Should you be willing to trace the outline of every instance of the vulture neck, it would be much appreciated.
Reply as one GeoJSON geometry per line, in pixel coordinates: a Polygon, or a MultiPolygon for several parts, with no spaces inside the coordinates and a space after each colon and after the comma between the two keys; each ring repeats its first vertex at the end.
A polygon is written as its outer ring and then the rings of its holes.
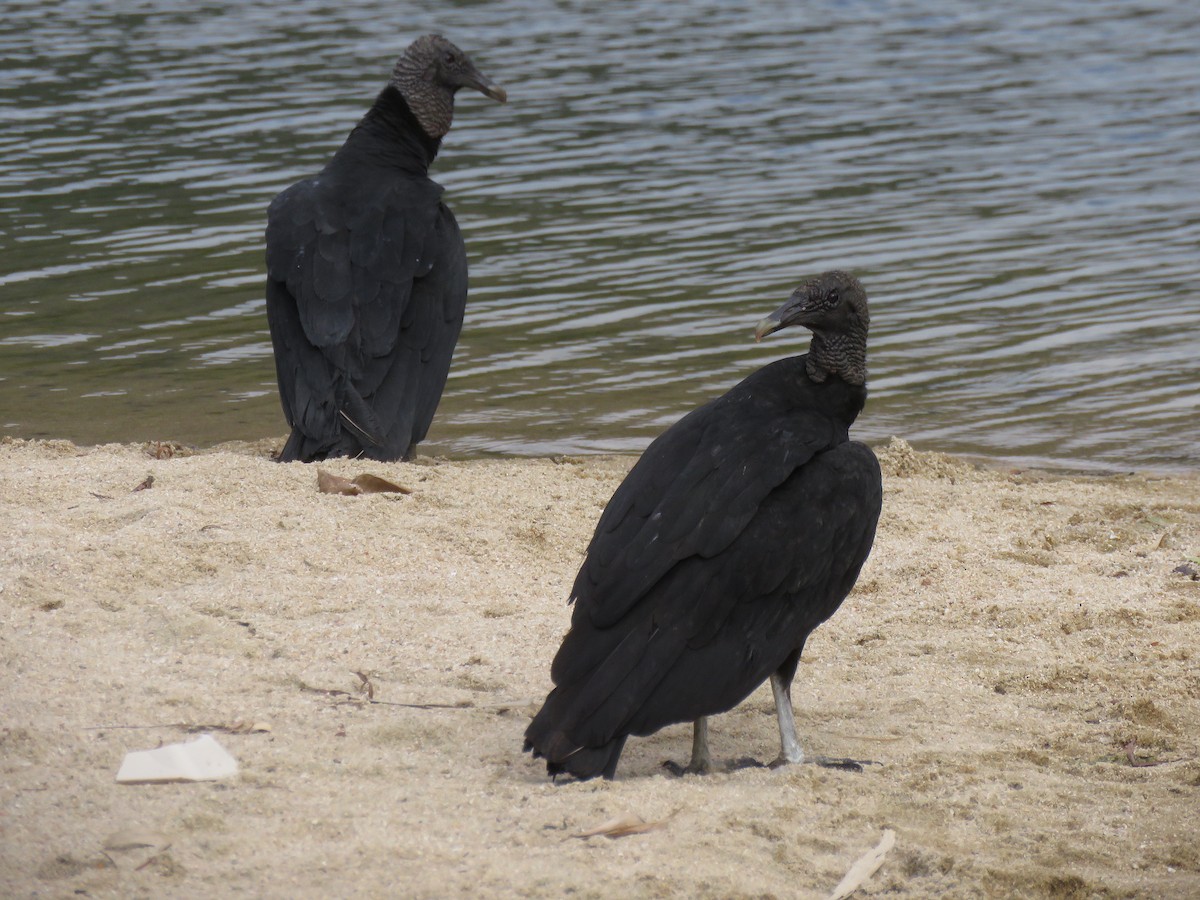
{"type": "Polygon", "coordinates": [[[814,332],[807,357],[806,368],[809,379],[817,383],[823,383],[832,374],[848,384],[865,387],[866,377],[866,335],[842,332],[831,334],[814,332]]]}
{"type": "Polygon", "coordinates": [[[418,174],[426,174],[440,147],[441,139],[428,136],[402,95],[394,86],[389,85],[380,92],[371,108],[351,133],[337,156],[347,154],[365,158],[377,164],[398,168],[418,174]]]}

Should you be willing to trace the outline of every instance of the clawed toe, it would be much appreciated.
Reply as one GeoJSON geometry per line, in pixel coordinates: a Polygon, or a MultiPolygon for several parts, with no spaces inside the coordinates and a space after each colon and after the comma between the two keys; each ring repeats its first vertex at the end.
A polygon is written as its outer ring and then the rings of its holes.
{"type": "Polygon", "coordinates": [[[731,762],[729,767],[731,771],[753,768],[767,768],[768,765],[752,757],[740,757],[731,762]]]}
{"type": "Polygon", "coordinates": [[[858,760],[847,758],[834,758],[819,756],[813,758],[811,762],[825,768],[832,768],[847,771],[860,772],[864,772],[864,766],[871,765],[882,765],[882,763],[872,760],[858,760]]]}
{"type": "Polygon", "coordinates": [[[858,760],[847,758],[838,758],[819,756],[807,757],[798,762],[779,756],[767,766],[772,769],[776,769],[795,764],[811,764],[826,768],[836,769],[844,771],[863,772],[866,765],[881,765],[883,764],[872,760],[858,760]]]}
{"type": "Polygon", "coordinates": [[[661,763],[661,766],[676,777],[682,777],[686,775],[706,775],[710,774],[712,770],[710,765],[692,763],[685,767],[672,760],[667,760],[661,763]]]}
{"type": "MultiPolygon", "coordinates": [[[[730,772],[754,768],[766,768],[774,770],[792,765],[809,764],[831,769],[861,773],[867,765],[883,765],[879,761],[819,756],[806,757],[799,761],[791,760],[781,755],[767,764],[753,757],[740,757],[725,764],[723,771],[730,772]]],[[[697,763],[693,762],[685,767],[671,760],[665,760],[660,766],[676,777],[682,777],[686,775],[707,775],[715,771],[714,766],[708,762],[697,763]]]]}

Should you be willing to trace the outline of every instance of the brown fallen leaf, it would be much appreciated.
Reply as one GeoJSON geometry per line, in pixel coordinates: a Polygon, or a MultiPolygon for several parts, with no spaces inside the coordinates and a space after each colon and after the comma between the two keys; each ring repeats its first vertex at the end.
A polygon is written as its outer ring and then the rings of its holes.
{"type": "Polygon", "coordinates": [[[603,836],[613,839],[632,835],[645,833],[662,828],[680,811],[677,809],[663,819],[653,822],[647,822],[636,814],[628,814],[613,818],[595,827],[569,836],[582,839],[594,836],[603,836]]]}
{"type": "Polygon", "coordinates": [[[375,475],[367,473],[361,474],[352,479],[348,479],[323,470],[318,470],[318,491],[322,493],[339,494],[349,496],[356,496],[360,494],[389,493],[412,494],[412,489],[394,483],[375,475]]]}
{"type": "Polygon", "coordinates": [[[133,488],[131,492],[136,492],[149,489],[153,486],[155,480],[153,475],[148,475],[145,479],[134,488],[133,488]]]}
{"type": "Polygon", "coordinates": [[[362,492],[367,494],[378,493],[398,493],[408,495],[412,493],[412,489],[369,473],[365,473],[355,477],[352,482],[361,488],[362,492]]]}
{"type": "Polygon", "coordinates": [[[327,471],[318,469],[317,478],[318,491],[322,493],[347,495],[354,496],[361,493],[361,489],[350,480],[333,474],[327,471]]]}

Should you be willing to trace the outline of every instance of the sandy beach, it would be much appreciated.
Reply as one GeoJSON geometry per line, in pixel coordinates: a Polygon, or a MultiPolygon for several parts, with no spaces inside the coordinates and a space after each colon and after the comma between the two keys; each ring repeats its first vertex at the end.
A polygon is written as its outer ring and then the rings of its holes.
{"type": "MultiPolygon", "coordinates": [[[[524,727],[549,688],[549,662],[568,624],[567,594],[598,515],[633,458],[326,463],[319,467],[344,477],[373,473],[411,489],[411,494],[334,495],[317,492],[317,465],[272,463],[270,443],[193,452],[169,445],[100,446],[5,439],[0,445],[0,895],[8,897],[828,897],[853,863],[892,830],[896,842],[856,897],[1198,897],[1200,886],[1200,585],[1186,569],[1200,553],[1200,478],[1139,475],[1086,477],[982,467],[894,442],[879,450],[885,473],[885,504],[874,551],[846,605],[811,638],[793,688],[801,737],[810,751],[879,761],[860,774],[801,766],[673,778],[661,763],[688,759],[691,727],[682,724],[628,744],[616,782],[555,783],[520,749],[524,727]],[[239,761],[240,774],[224,781],[152,785],[115,782],[124,754],[211,734],[239,761]],[[579,834],[627,816],[656,827],[620,838],[579,834]]],[[[715,758],[774,757],[778,738],[768,688],[710,724],[715,758]]]]}

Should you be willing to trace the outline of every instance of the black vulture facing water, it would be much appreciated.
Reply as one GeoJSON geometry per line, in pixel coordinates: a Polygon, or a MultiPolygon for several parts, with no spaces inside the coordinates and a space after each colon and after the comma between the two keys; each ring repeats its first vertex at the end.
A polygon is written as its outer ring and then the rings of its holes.
{"type": "Polygon", "coordinates": [[[722,396],[691,412],[652,442],[605,507],[573,587],[571,627],[550,667],[554,688],[526,731],[525,749],[545,758],[550,774],[613,778],[627,736],[648,735],[672,723],[695,721],[691,772],[710,770],[706,717],[732,709],[768,678],[774,691],[781,741],[780,763],[805,761],[795,732],[790,689],[807,635],[834,613],[850,590],[872,546],[882,500],[880,467],[871,449],[848,439],[848,430],[865,403],[867,298],[858,280],[835,270],[801,284],[784,306],[758,324],[756,338],[794,324],[813,331],[809,353],[764,366],[722,396]]]}
{"type": "Polygon", "coordinates": [[[439,35],[425,35],[411,44],[397,62],[387,85],[323,171],[279,193],[269,207],[267,233],[267,308],[283,410],[292,431],[279,459],[310,461],[335,456],[362,456],[385,460],[409,457],[425,436],[442,393],[466,307],[467,263],[464,243],[452,212],[441,200],[442,188],[427,177],[428,170],[452,121],[455,93],[466,86],[504,103],[507,94],[481,74],[464,52],[439,35]]]}

